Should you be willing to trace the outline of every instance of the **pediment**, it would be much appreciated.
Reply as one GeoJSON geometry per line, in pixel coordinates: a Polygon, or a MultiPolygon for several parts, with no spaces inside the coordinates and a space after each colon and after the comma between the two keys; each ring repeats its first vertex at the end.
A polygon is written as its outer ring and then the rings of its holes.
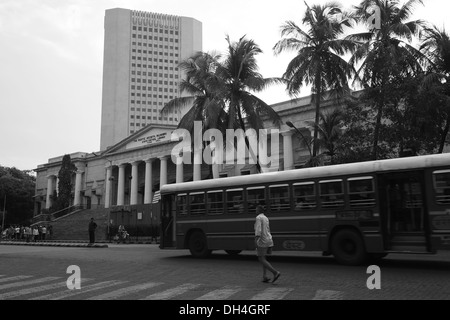
{"type": "Polygon", "coordinates": [[[123,140],[110,148],[106,152],[106,154],[124,151],[128,151],[134,149],[150,146],[167,142],[171,142],[171,136],[172,132],[176,129],[176,125],[151,125],[144,128],[123,140]]]}

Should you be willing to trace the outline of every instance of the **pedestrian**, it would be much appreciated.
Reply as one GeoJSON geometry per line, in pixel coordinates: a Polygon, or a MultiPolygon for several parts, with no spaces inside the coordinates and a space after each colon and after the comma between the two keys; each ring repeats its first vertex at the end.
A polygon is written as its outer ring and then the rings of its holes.
{"type": "Polygon", "coordinates": [[[33,242],[37,242],[36,241],[38,238],[39,234],[38,227],[36,226],[34,226],[32,230],[32,234],[33,236],[32,238],[33,242]]]}
{"type": "Polygon", "coordinates": [[[46,240],[47,229],[45,225],[43,225],[41,229],[41,232],[42,240],[46,240]]]}
{"type": "Polygon", "coordinates": [[[263,279],[262,281],[266,283],[270,281],[270,278],[267,277],[267,270],[273,273],[273,277],[272,284],[280,277],[281,273],[274,268],[267,260],[266,256],[271,253],[273,245],[274,245],[270,231],[269,220],[264,213],[264,208],[261,204],[256,207],[256,213],[257,215],[254,227],[255,231],[255,241],[256,251],[258,259],[261,264],[263,268],[263,279]]]}
{"type": "Polygon", "coordinates": [[[89,244],[94,244],[95,240],[95,232],[97,225],[94,220],[94,218],[91,218],[88,229],[89,233],[89,244]]]}

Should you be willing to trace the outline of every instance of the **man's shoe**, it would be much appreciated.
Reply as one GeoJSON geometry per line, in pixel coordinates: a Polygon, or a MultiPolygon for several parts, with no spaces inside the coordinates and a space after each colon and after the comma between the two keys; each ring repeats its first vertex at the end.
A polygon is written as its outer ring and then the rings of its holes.
{"type": "Polygon", "coordinates": [[[275,276],[273,280],[272,281],[273,284],[280,276],[281,274],[279,271],[275,276]]]}

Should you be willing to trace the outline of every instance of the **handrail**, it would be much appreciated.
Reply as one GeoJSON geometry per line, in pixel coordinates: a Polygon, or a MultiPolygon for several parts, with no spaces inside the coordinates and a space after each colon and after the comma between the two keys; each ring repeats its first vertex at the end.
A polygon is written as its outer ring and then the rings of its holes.
{"type": "Polygon", "coordinates": [[[58,218],[75,211],[77,210],[84,209],[84,206],[82,205],[73,205],[75,206],[70,206],[68,207],[55,212],[51,213],[51,220],[58,218]]]}

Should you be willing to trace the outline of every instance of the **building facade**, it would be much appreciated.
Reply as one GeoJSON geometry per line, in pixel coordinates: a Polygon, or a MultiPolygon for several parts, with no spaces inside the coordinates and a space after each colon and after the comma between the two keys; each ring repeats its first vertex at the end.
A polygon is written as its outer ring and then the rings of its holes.
{"type": "MultiPolygon", "coordinates": [[[[174,148],[178,143],[176,140],[172,141],[172,135],[177,125],[166,124],[164,125],[148,125],[102,152],[96,153],[88,153],[78,152],[71,155],[71,160],[77,166],[77,171],[73,177],[73,205],[85,208],[106,208],[149,204],[159,201],[155,197],[158,193],[161,185],[202,179],[217,178],[256,173],[256,166],[247,160],[245,164],[238,163],[230,164],[209,165],[204,162],[197,164],[176,163],[172,155],[174,148]]],[[[276,129],[278,135],[275,149],[270,151],[270,157],[278,160],[270,165],[262,168],[263,171],[271,171],[290,170],[300,167],[306,162],[310,155],[297,132],[299,130],[303,136],[312,135],[312,129],[305,124],[314,119],[315,110],[311,104],[310,96],[271,105],[280,116],[283,123],[278,129],[269,121],[264,122],[267,129],[276,129]],[[297,130],[292,128],[284,124],[288,120],[293,123],[297,130]]],[[[49,209],[52,205],[52,196],[57,189],[57,178],[63,156],[49,159],[48,163],[40,165],[35,170],[37,174],[35,204],[35,215],[39,215],[43,209],[49,209]]],[[[321,108],[325,111],[337,107],[334,101],[326,101],[321,108]]]]}
{"type": "Polygon", "coordinates": [[[104,54],[100,150],[103,151],[150,124],[161,125],[176,125],[184,110],[175,110],[162,114],[161,110],[168,101],[180,96],[179,84],[184,75],[178,66],[179,62],[189,57],[194,53],[202,50],[202,23],[192,18],[117,8],[106,10],[104,25],[104,54]]]}

